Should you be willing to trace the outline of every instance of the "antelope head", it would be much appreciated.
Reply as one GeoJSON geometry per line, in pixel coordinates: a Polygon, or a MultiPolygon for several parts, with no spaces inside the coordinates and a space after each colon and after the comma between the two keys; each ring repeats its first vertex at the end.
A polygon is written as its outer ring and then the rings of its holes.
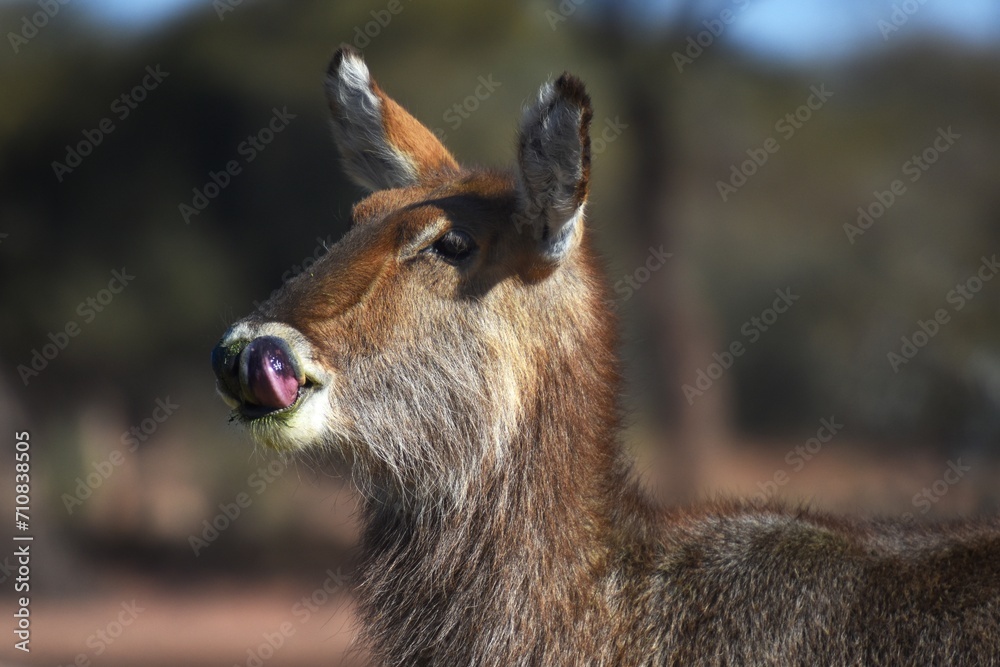
{"type": "Polygon", "coordinates": [[[584,215],[590,173],[590,103],[581,81],[567,74],[541,88],[536,100],[527,106],[519,129],[516,168],[510,172],[463,168],[431,132],[382,91],[359,54],[346,46],[334,55],[325,81],[334,134],[348,175],[369,194],[353,207],[350,231],[306,272],[294,278],[254,313],[230,326],[212,353],[219,394],[257,442],[284,453],[318,447],[336,452],[350,467],[362,491],[399,490],[418,496],[463,498],[478,475],[525,453],[528,425],[540,423],[568,439],[606,407],[601,400],[587,402],[606,360],[609,330],[603,285],[585,240],[584,215]],[[567,401],[578,413],[556,418],[550,403],[567,401]]]}

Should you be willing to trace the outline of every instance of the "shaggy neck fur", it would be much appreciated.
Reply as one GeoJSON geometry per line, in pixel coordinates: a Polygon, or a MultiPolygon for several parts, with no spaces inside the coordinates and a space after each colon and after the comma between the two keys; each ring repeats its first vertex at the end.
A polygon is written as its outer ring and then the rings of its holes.
{"type": "Polygon", "coordinates": [[[378,648],[377,658],[387,665],[442,664],[484,665],[547,664],[555,656],[596,654],[585,639],[584,626],[600,627],[608,612],[594,593],[609,568],[612,499],[625,485],[616,445],[618,375],[614,355],[613,320],[600,295],[593,294],[588,305],[595,316],[581,318],[594,329],[574,332],[591,353],[562,359],[557,353],[539,356],[536,362],[540,390],[526,401],[520,429],[508,444],[504,464],[487,469],[476,483],[477,493],[456,512],[443,503],[394,511],[385,503],[368,500],[358,577],[358,598],[364,629],[363,645],[378,648]]]}

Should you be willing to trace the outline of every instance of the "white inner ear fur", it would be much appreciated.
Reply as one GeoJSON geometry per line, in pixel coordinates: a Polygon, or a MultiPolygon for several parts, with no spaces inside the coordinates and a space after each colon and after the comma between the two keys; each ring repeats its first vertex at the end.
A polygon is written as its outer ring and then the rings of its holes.
{"type": "Polygon", "coordinates": [[[382,117],[383,109],[382,101],[373,91],[369,69],[363,60],[351,54],[346,54],[337,70],[336,75],[328,77],[326,86],[328,97],[335,108],[333,123],[335,139],[342,153],[345,169],[354,180],[371,191],[410,185],[418,181],[418,171],[412,161],[392,145],[386,136],[382,117]]]}
{"type": "Polygon", "coordinates": [[[542,253],[547,260],[558,260],[565,256],[578,245],[582,236],[584,213],[584,205],[580,205],[567,221],[557,228],[550,226],[549,236],[545,241],[542,248],[542,253]]]}
{"type": "Polygon", "coordinates": [[[520,173],[524,215],[530,220],[535,235],[542,243],[542,253],[551,259],[558,259],[574,247],[579,238],[584,206],[576,204],[576,191],[583,176],[582,147],[580,136],[582,109],[558,97],[556,89],[550,82],[540,88],[537,103],[524,111],[521,127],[520,173]]]}

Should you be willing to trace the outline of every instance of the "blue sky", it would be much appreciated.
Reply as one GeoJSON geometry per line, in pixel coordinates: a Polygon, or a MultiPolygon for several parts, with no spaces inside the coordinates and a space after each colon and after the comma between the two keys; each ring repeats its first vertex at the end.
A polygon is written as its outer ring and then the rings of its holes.
{"type": "Polygon", "coordinates": [[[151,26],[168,20],[198,6],[211,6],[211,0],[75,0],[77,4],[84,6],[104,21],[131,26],[151,26]]]}
{"type": "Polygon", "coordinates": [[[806,58],[843,55],[856,48],[885,42],[879,21],[889,22],[893,14],[893,6],[906,4],[917,9],[897,31],[888,33],[888,41],[905,39],[908,35],[931,32],[950,39],[978,43],[996,43],[1000,37],[1000,2],[992,0],[891,0],[752,0],[743,15],[732,24],[732,37],[739,42],[770,55],[798,58],[806,58]]]}
{"type": "MultiPolygon", "coordinates": [[[[834,57],[851,53],[857,48],[884,42],[878,26],[879,20],[888,20],[895,4],[919,7],[907,24],[889,38],[889,42],[920,32],[931,32],[953,39],[978,43],[1000,43],[1000,0],[717,0],[715,12],[730,7],[738,17],[727,29],[728,36],[739,44],[770,57],[793,60],[834,57]]],[[[212,0],[75,0],[74,4],[87,10],[102,22],[133,28],[153,27],[200,6],[207,9],[212,0]]],[[[678,4],[677,0],[633,0],[633,5],[642,7],[653,16],[666,20],[678,4]]]]}

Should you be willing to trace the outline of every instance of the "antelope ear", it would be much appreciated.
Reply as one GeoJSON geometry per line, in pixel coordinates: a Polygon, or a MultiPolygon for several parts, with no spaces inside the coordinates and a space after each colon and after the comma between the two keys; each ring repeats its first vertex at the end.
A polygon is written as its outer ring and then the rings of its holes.
{"type": "Polygon", "coordinates": [[[560,261],[578,244],[582,234],[584,206],[588,197],[591,159],[589,131],[592,114],[590,99],[582,81],[565,72],[557,81],[543,85],[539,92],[537,101],[524,111],[518,138],[518,163],[522,201],[517,226],[529,225],[540,244],[540,251],[546,260],[560,261]]]}
{"type": "Polygon", "coordinates": [[[325,83],[326,93],[332,116],[334,136],[342,157],[345,169],[355,182],[371,191],[410,186],[427,180],[436,174],[458,171],[458,164],[434,134],[384,93],[371,77],[368,68],[359,52],[348,46],[342,46],[335,54],[329,66],[325,83]]]}

